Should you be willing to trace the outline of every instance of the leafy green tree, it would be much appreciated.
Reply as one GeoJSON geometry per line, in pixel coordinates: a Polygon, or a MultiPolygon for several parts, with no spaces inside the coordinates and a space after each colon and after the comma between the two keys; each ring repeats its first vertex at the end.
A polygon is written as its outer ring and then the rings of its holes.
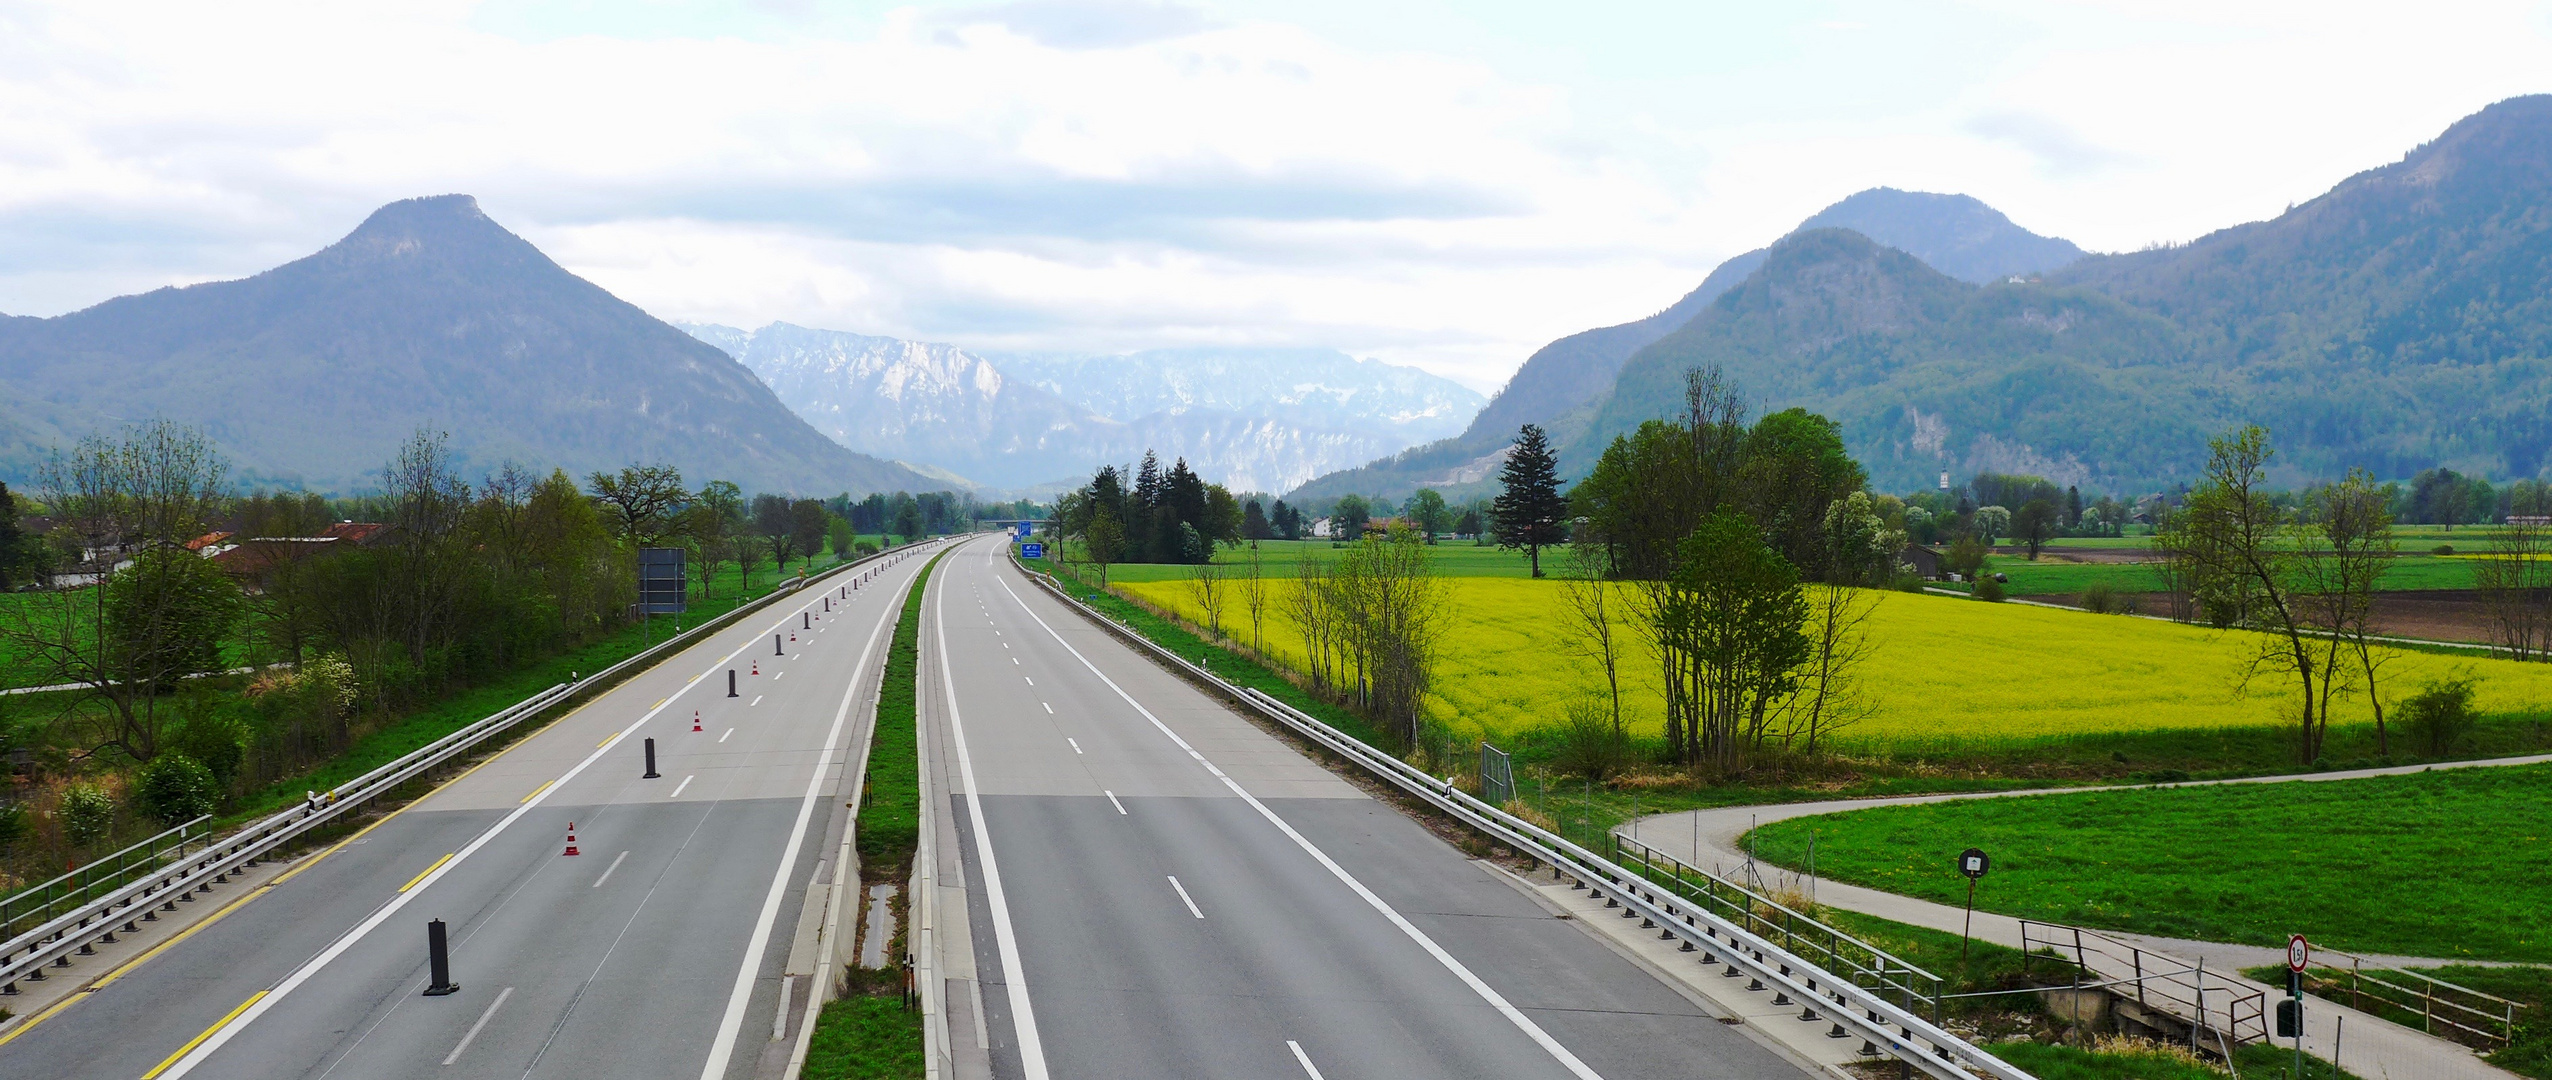
{"type": "Polygon", "coordinates": [[[1542,548],[1567,540],[1567,502],[1560,492],[1555,452],[1539,425],[1525,424],[1522,428],[1501,471],[1501,491],[1494,505],[1495,525],[1501,547],[1526,550],[1532,566],[1531,577],[1544,576],[1538,560],[1542,548]]]}
{"type": "Polygon", "coordinates": [[[826,538],[831,517],[821,500],[807,498],[793,501],[789,507],[789,528],[792,549],[804,560],[809,561],[821,550],[826,538]]]}
{"type": "Polygon", "coordinates": [[[1436,543],[1436,534],[1446,531],[1453,515],[1441,494],[1431,489],[1421,488],[1410,496],[1403,508],[1403,515],[1424,535],[1426,543],[1436,543]]]}
{"type": "Polygon", "coordinates": [[[656,546],[677,527],[676,515],[690,497],[678,468],[667,464],[625,466],[618,474],[596,471],[587,478],[594,497],[613,508],[620,535],[633,546],[656,546]]]}
{"type": "MultiPolygon", "coordinates": [[[[137,554],[132,565],[111,576],[107,584],[107,631],[116,663],[125,681],[165,691],[176,687],[182,678],[224,670],[222,647],[243,611],[239,588],[212,562],[182,548],[156,548],[137,554]]],[[[125,747],[139,759],[151,757],[151,746],[125,747]]]]}
{"type": "Polygon", "coordinates": [[[1670,662],[1682,670],[1671,685],[1686,698],[1681,712],[1689,719],[1678,754],[1683,761],[1733,769],[1761,742],[1772,706],[1796,690],[1799,667],[1811,657],[1811,642],[1804,629],[1809,613],[1797,570],[1765,541],[1751,521],[1731,510],[1713,512],[1681,546],[1681,557],[1663,606],[1670,662]]]}
{"type": "Polygon", "coordinates": [[[828,513],[827,536],[829,546],[837,561],[851,558],[857,537],[849,522],[846,518],[828,513]]]}
{"type": "Polygon", "coordinates": [[[916,542],[924,533],[924,523],[918,502],[906,499],[898,502],[891,530],[907,543],[916,542]]]}
{"type": "Polygon", "coordinates": [[[1274,538],[1275,532],[1264,508],[1258,500],[1252,499],[1246,503],[1243,513],[1242,535],[1244,539],[1255,541],[1274,538]]]}
{"type": "Polygon", "coordinates": [[[2451,752],[2477,723],[2474,710],[2475,678],[2467,671],[2460,671],[2451,675],[2430,681],[2416,694],[2402,703],[2399,709],[2404,726],[2421,741],[2430,756],[2440,757],[2451,752]]]}
{"type": "Polygon", "coordinates": [[[1999,538],[2012,536],[2013,514],[2006,508],[1999,505],[1987,505],[1976,508],[1970,520],[1971,529],[1984,544],[1990,546],[1999,538]]]}
{"type": "Polygon", "coordinates": [[[1867,477],[1846,450],[1839,426],[1827,418],[1797,407],[1763,416],[1746,434],[1738,480],[1743,507],[1775,550],[1809,577],[1826,578],[1824,528],[1828,510],[1835,502],[1863,488],[1867,477]]]}
{"type": "Polygon", "coordinates": [[[2013,537],[2025,546],[2028,559],[2035,561],[2048,541],[2055,536],[2060,527],[2059,511],[2053,503],[2044,498],[2034,498],[2021,506],[2012,521],[2013,537]]]}
{"type": "Polygon", "coordinates": [[[137,791],[143,808],[163,825],[173,826],[213,812],[219,803],[220,787],[211,769],[180,752],[160,755],[143,768],[137,791]]]}
{"type": "Polygon", "coordinates": [[[1333,505],[1330,516],[1331,522],[1331,534],[1333,539],[1351,541],[1359,539],[1363,536],[1371,519],[1371,505],[1363,496],[1351,493],[1343,496],[1333,505]]]}

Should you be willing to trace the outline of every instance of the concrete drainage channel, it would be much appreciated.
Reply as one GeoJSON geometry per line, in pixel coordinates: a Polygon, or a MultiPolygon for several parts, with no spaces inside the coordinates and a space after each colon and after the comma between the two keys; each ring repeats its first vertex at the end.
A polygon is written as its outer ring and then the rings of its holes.
{"type": "MultiPolygon", "coordinates": [[[[215,885],[271,885],[280,853],[313,833],[446,763],[473,752],[492,739],[563,704],[608,687],[810,584],[908,554],[901,548],[837,566],[726,613],[577,682],[554,685],[305,803],[251,824],[0,944],[0,1001],[15,1005],[21,997],[51,997],[57,1002],[85,987],[63,986],[53,995],[30,995],[19,985],[68,978],[76,957],[118,959],[146,941],[119,939],[119,934],[166,943],[143,925],[213,892],[215,885]],[[128,948],[100,951],[123,942],[128,948]]],[[[22,1016],[0,1025],[0,1042],[28,1023],[22,1016]]],[[[185,932],[182,926],[170,925],[168,937],[185,932]]],[[[207,913],[171,923],[194,923],[207,913]]]]}
{"type": "Polygon", "coordinates": [[[1653,930],[1680,953],[1699,953],[1730,978],[1746,978],[1748,992],[1771,993],[1775,1008],[1796,1007],[1844,1034],[1865,1044],[1870,1058],[1891,1057],[1940,1080],[2035,1080],[2031,1075],[1953,1035],[1926,1018],[1811,963],[1685,899],[1662,891],[1637,874],[1421,771],[1263,693],[1229,683],[1093,609],[1045,576],[1022,567],[1047,593],[1172,670],[1349,761],[1520,855],[1591,900],[1601,897],[1603,911],[1641,920],[1641,931],[1653,930]]]}

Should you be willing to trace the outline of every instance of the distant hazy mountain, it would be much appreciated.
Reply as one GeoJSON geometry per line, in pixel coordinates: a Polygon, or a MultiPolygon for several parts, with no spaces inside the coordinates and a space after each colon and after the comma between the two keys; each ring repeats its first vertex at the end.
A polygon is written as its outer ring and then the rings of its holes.
{"type": "Polygon", "coordinates": [[[997,353],[989,357],[1004,371],[1099,414],[1122,418],[1200,409],[1280,420],[1292,425],[1353,431],[1378,430],[1402,447],[1460,432],[1486,400],[1467,387],[1416,369],[1356,358],[1330,348],[1164,348],[1121,355],[997,353]]]}
{"type": "MultiPolygon", "coordinates": [[[[1505,449],[1523,423],[1543,424],[1563,446],[1581,436],[1633,354],[1680,328],[1764,264],[1768,248],[1726,259],[1696,288],[1665,310],[1634,322],[1582,332],[1552,342],[1531,356],[1462,434],[1360,468],[1322,477],[1299,490],[1303,496],[1332,496],[1353,491],[1397,496],[1420,486],[1462,489],[1493,475],[1505,449]]],[[[2084,253],[2068,241],[2033,234],[1973,197],[1873,188],[1825,208],[1798,229],[1845,227],[1957,277],[1979,282],[2044,271],[2079,259],[2084,253]]]]}
{"type": "Polygon", "coordinates": [[[1448,423],[1431,415],[1469,391],[1431,376],[1318,350],[1292,350],[1255,366],[1232,354],[1182,358],[1158,353],[1124,357],[1006,357],[997,364],[952,346],[774,324],[751,332],[707,324],[683,328],[738,358],[809,422],[846,446],[873,454],[943,467],[994,490],[1034,489],[1085,477],[1099,465],[1132,463],[1150,449],[1166,460],[1184,457],[1201,475],[1239,490],[1275,490],[1406,445],[1409,427],[1448,423]]]}
{"type": "Polygon", "coordinates": [[[2552,459],[2552,96],[2532,96],[2493,104],[2392,164],[2359,174],[2275,219],[2228,228],[2180,247],[2084,258],[2047,275],[2046,284],[1970,285],[1841,230],[1799,234],[1775,247],[1763,268],[1684,327],[1632,357],[1591,426],[1573,441],[1563,460],[1580,469],[1611,435],[1664,412],[1684,369],[1718,363],[1771,408],[1801,405],[1832,415],[1879,485],[1899,489],[1982,469],[2022,471],[2113,493],[2152,489],[2192,477],[2207,436],[2248,421],[2270,428],[2280,484],[2336,475],[2354,465],[2397,479],[2439,463],[2496,479],[2543,476],[2552,459]]]}
{"type": "Polygon", "coordinates": [[[451,195],[391,203],[327,250],[253,277],[123,297],[54,319],[0,319],[0,474],[22,478],[45,450],[94,430],[157,416],[203,427],[252,482],[351,492],[370,485],[397,445],[421,427],[448,432],[457,457],[473,472],[507,460],[577,473],[659,460],[680,466],[688,480],[729,479],[750,489],[819,494],[939,487],[905,469],[846,450],[796,417],[741,364],[568,272],[482,214],[470,196],[451,195]]]}

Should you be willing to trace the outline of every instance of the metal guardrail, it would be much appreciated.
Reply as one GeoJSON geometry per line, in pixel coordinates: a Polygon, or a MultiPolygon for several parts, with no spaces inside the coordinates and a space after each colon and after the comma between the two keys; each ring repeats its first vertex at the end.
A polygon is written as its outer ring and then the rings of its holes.
{"type": "Polygon", "coordinates": [[[2048,960],[2073,967],[2078,986],[2086,982],[2110,987],[2117,997],[2130,998],[2147,1010],[2163,1013],[2191,1026],[2191,1042],[2203,1048],[2206,1037],[2215,1040],[2213,1049],[2229,1058],[2233,1047],[2266,1038],[2266,994],[2235,981],[2238,973],[2223,972],[2210,979],[2202,961],[2193,964],[2180,958],[2140,947],[2090,929],[2021,919],[2024,972],[2037,962],[2048,960]]]}
{"type": "Polygon", "coordinates": [[[1622,908],[1624,918],[1640,917],[1643,929],[1658,928],[1661,939],[1681,939],[1684,951],[1699,953],[1701,961],[1750,975],[1754,984],[1800,1003],[1804,1015],[1831,1020],[1836,1030],[1865,1039],[1867,1050],[1891,1056],[1939,1080],[2035,1080],[2030,1074],[1978,1048],[1876,992],[1827,971],[1775,943],[1556,834],[1469,795],[1448,781],[1428,774],[1266,694],[1225,681],[1079,601],[1045,575],[1020,566],[1050,594],[1164,663],[1391,783],[1582,888],[1606,896],[1607,908],[1622,908]]]}
{"type": "Polygon", "coordinates": [[[593,686],[608,685],[625,672],[651,665],[816,580],[912,552],[913,544],[831,567],[814,576],[784,581],[766,595],[718,616],[577,682],[556,684],[291,809],[267,817],[43,923],[0,943],[0,997],[19,995],[18,981],[45,981],[47,968],[69,968],[73,955],[94,955],[94,945],[114,943],[118,933],[137,933],[141,922],[156,921],[160,912],[172,912],[281,848],[491,738],[593,686]]]}
{"type": "Polygon", "coordinates": [[[210,815],[202,815],[108,855],[104,855],[55,878],[21,890],[0,901],[0,940],[11,939],[29,927],[49,921],[67,907],[79,906],[110,890],[184,857],[188,845],[202,846],[210,842],[210,815]]]}
{"type": "Polygon", "coordinates": [[[2409,1026],[2411,1017],[2425,1033],[2486,1049],[2504,1047],[2512,1041],[2519,1011],[2528,1005],[2417,972],[2379,963],[2345,952],[2317,946],[2311,950],[2304,977],[2307,990],[2327,999],[2346,1002],[2353,1008],[2409,1026]]]}
{"type": "Polygon", "coordinates": [[[1718,912],[1759,937],[1776,941],[1795,953],[1820,959],[1820,967],[1852,979],[1858,985],[1884,996],[1893,994],[1901,1008],[1927,1013],[1935,1024],[1940,1021],[1943,986],[1941,977],[1857,937],[1720,876],[1691,865],[1630,836],[1610,834],[1618,865],[1640,869],[1645,877],[1674,891],[1678,896],[1718,912]]]}

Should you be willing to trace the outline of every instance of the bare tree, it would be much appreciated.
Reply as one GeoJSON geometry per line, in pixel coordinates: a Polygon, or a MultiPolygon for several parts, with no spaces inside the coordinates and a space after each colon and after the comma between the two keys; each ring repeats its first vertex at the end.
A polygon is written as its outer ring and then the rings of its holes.
{"type": "Polygon", "coordinates": [[[1333,685],[1333,653],[1337,637],[1333,614],[1331,573],[1327,562],[1306,552],[1299,563],[1295,586],[1285,597],[1290,613],[1303,640],[1306,658],[1307,675],[1316,693],[1329,692],[1333,685]]]}
{"type": "Polygon", "coordinates": [[[2319,543],[2302,558],[2307,595],[2300,606],[2313,627],[2328,638],[2319,703],[2326,723],[2334,699],[2354,682],[2363,686],[2373,711],[2379,754],[2389,753],[2380,682],[2381,671],[2396,654],[2376,639],[2374,609],[2381,579],[2398,547],[2392,535],[2388,496],[2365,470],[2355,469],[2339,482],[2316,489],[2306,503],[2306,514],[2319,543]]]}
{"type": "Polygon", "coordinates": [[[2328,715],[2319,707],[2330,656],[2313,635],[2297,601],[2297,564],[2307,543],[2286,509],[2270,497],[2265,470],[2271,454],[2265,430],[2254,424],[2210,441],[2210,457],[2198,484],[2156,543],[2191,590],[2201,613],[2220,626],[2246,628],[2260,633],[2259,646],[2245,667],[2245,682],[2262,672],[2279,672],[2297,679],[2301,761],[2318,759],[2327,733],[2328,715]]]}
{"type": "Polygon", "coordinates": [[[2500,531],[2489,553],[2476,566],[2476,586],[2487,612],[2491,643],[2516,660],[2543,659],[2552,652],[2552,610],[2546,607],[2552,596],[2552,530],[2537,522],[2535,514],[2512,514],[2500,531]]]}
{"type": "Polygon", "coordinates": [[[1567,569],[1561,581],[1563,616],[1570,632],[1565,639],[1571,648],[1597,666],[1606,684],[1610,724],[1617,735],[1624,732],[1620,670],[1622,631],[1617,624],[1615,586],[1605,579],[1608,563],[1602,545],[1577,541],[1569,546],[1565,559],[1567,569]]]}
{"type": "Polygon", "coordinates": [[[1195,566],[1193,576],[1188,580],[1191,595],[1203,610],[1207,629],[1212,637],[1218,639],[1222,637],[1221,619],[1225,568],[1209,561],[1195,566]]]}
{"type": "Polygon", "coordinates": [[[1263,553],[1258,540],[1248,541],[1246,560],[1247,571],[1240,583],[1242,601],[1250,623],[1251,645],[1254,650],[1264,651],[1264,619],[1267,603],[1267,581],[1264,574],[1263,553]]]}

